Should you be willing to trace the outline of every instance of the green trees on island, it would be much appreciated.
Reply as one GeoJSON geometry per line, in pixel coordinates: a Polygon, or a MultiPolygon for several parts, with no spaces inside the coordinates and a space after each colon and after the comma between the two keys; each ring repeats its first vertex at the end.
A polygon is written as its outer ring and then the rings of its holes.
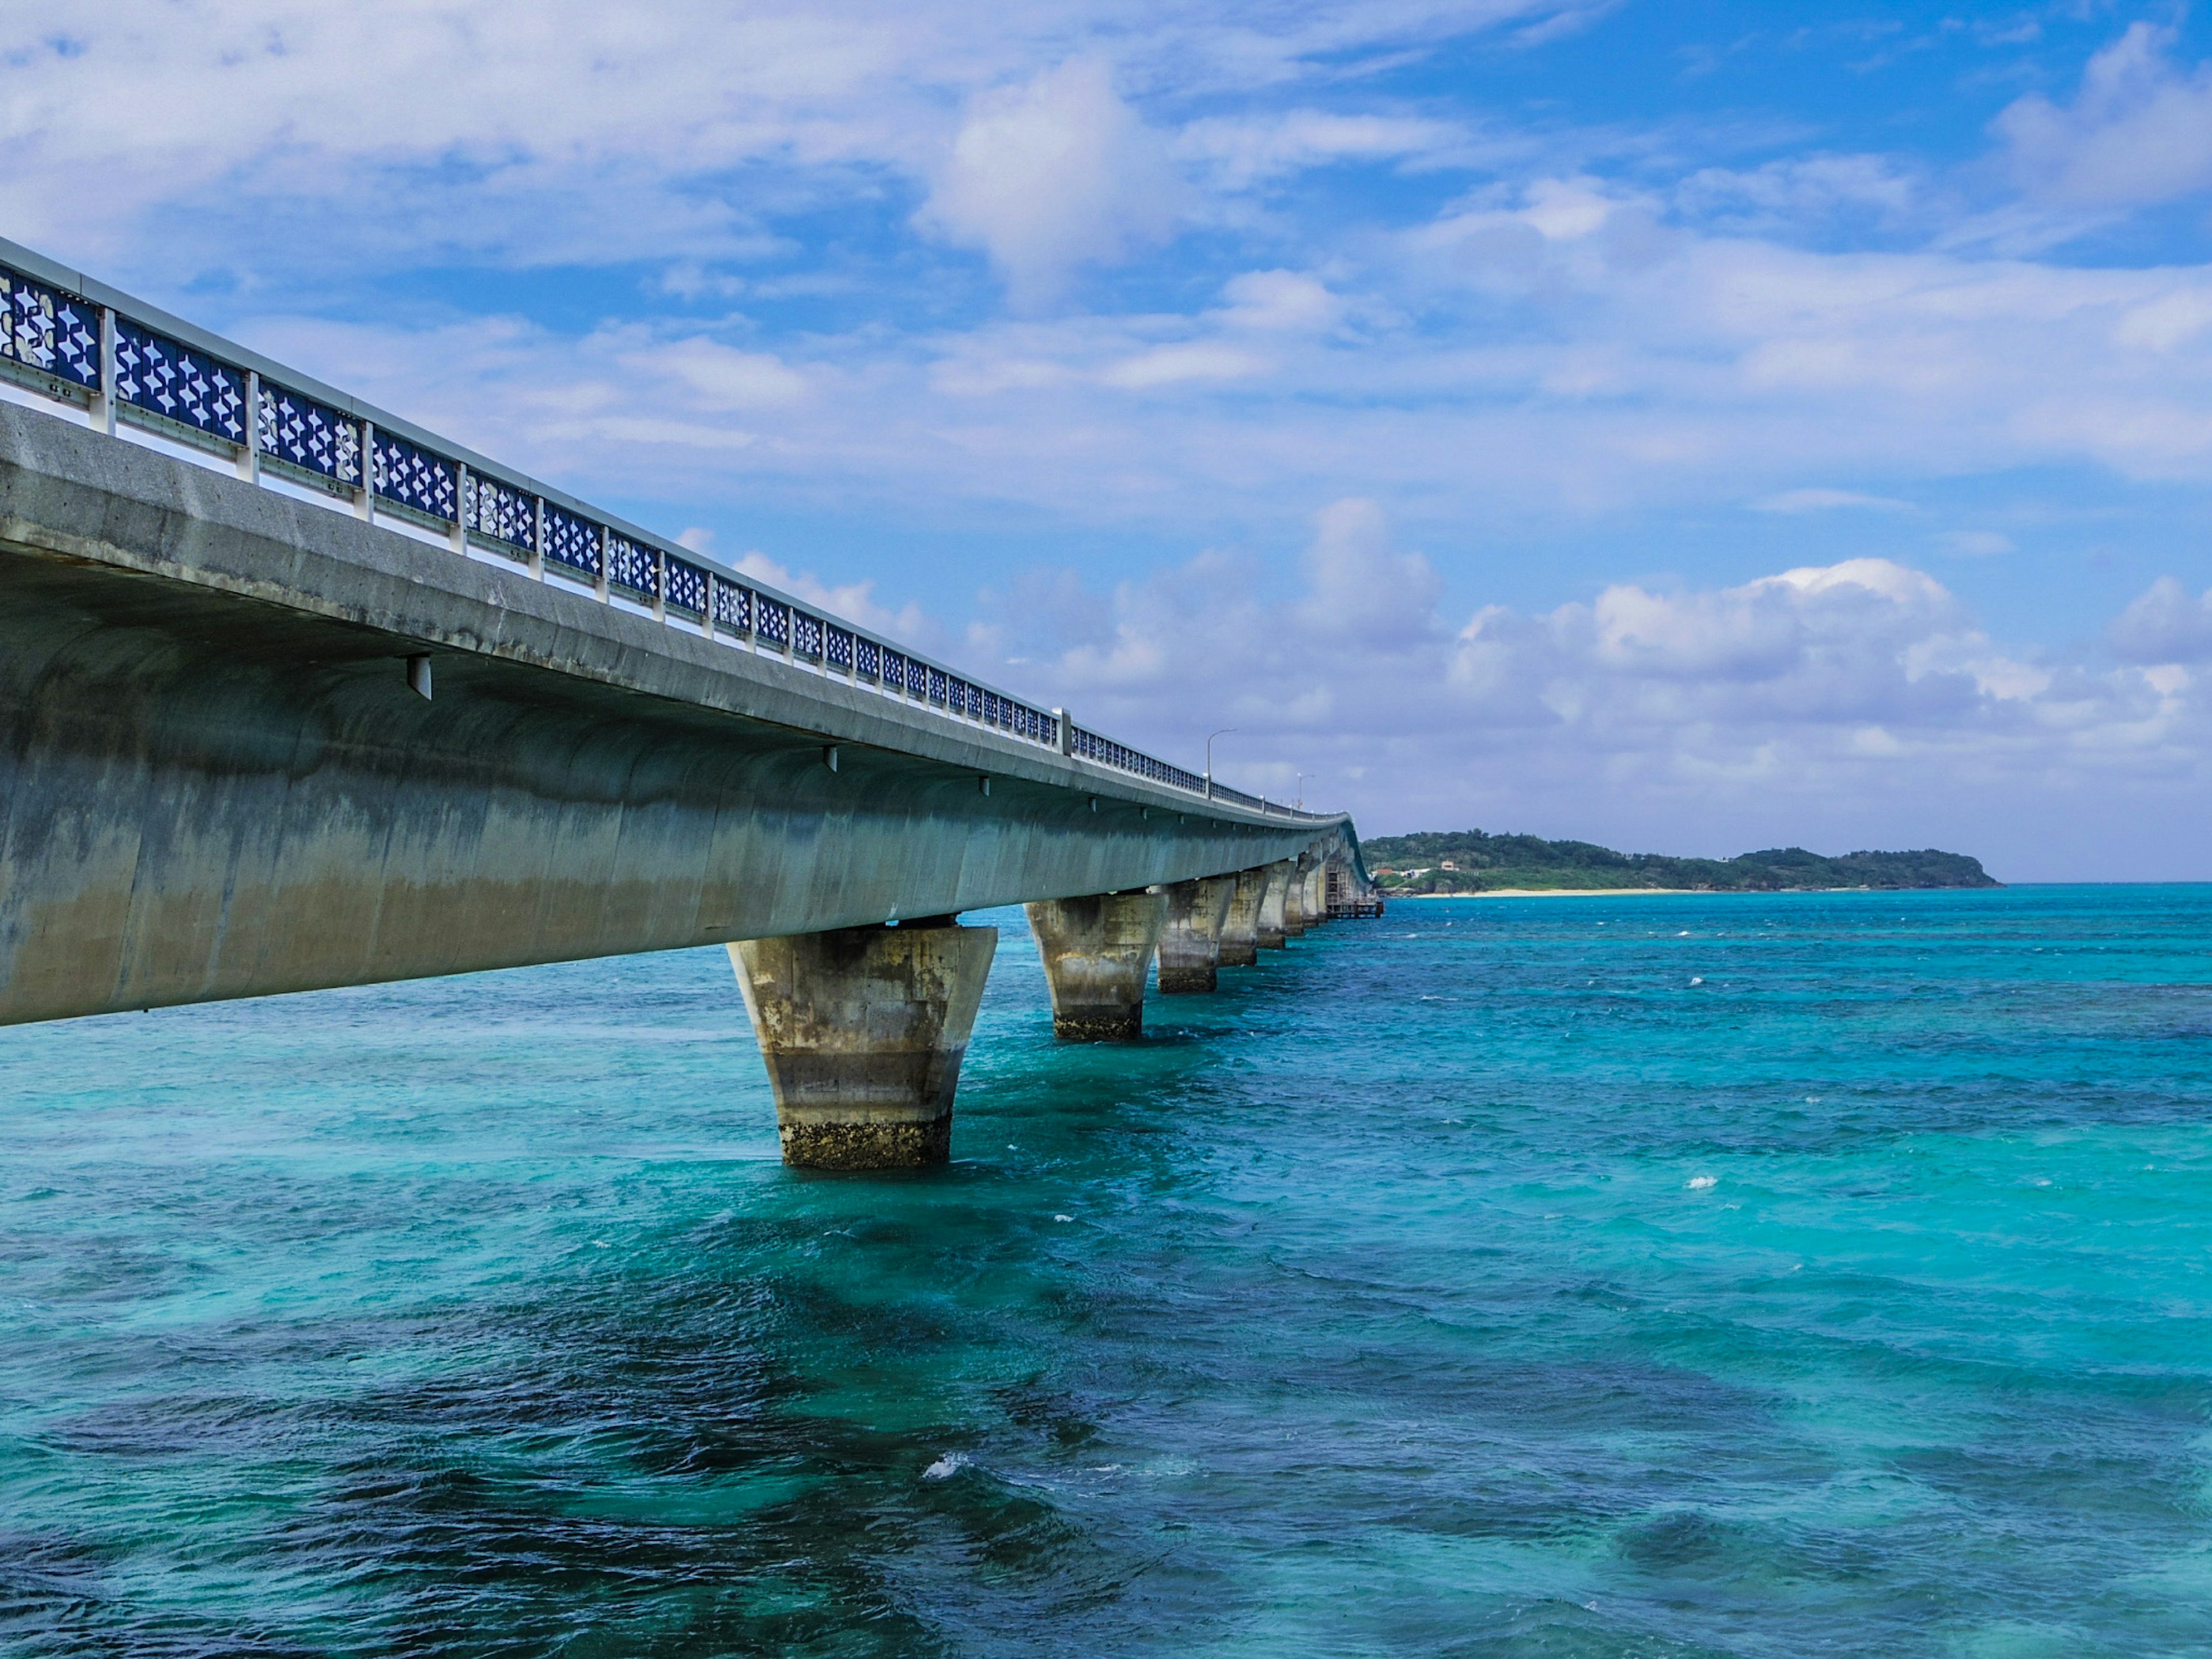
{"type": "Polygon", "coordinates": [[[1796,890],[1842,888],[1909,889],[1998,887],[1974,857],[1933,849],[1894,852],[1860,851],[1828,858],[1798,848],[1768,849],[1724,860],[1620,853],[1593,843],[1469,830],[1370,838],[1361,843],[1364,861],[1385,894],[1462,893],[1506,889],[1690,889],[1705,890],[1796,890]]]}

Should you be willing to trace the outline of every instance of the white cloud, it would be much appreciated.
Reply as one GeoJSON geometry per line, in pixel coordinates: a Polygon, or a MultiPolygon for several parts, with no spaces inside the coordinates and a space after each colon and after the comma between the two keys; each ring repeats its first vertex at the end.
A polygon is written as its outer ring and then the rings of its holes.
{"type": "Polygon", "coordinates": [[[738,350],[713,340],[696,336],[615,350],[616,361],[638,374],[670,377],[690,387],[702,409],[718,411],[750,411],[785,406],[806,395],[807,380],[774,355],[738,350]]]}
{"type": "Polygon", "coordinates": [[[1758,228],[1786,234],[1820,224],[1840,215],[1858,214],[1890,225],[1909,221],[1922,206],[1928,185],[1915,171],[1892,158],[1880,155],[1825,154],[1776,160],[1754,169],[1701,168],[1685,178],[1672,193],[1677,211],[1698,222],[1726,223],[1732,229],[1758,228]]]}
{"type": "Polygon", "coordinates": [[[1308,332],[1325,330],[1335,325],[1345,313],[1344,302],[1322,283],[1310,276],[1287,270],[1247,272],[1229,281],[1224,291],[1231,304],[1213,316],[1225,328],[1268,332],[1281,331],[1308,332]]]}
{"type": "Polygon", "coordinates": [[[1159,347],[1109,366],[1099,376],[1104,384],[1125,389],[1144,390],[1194,381],[1239,380],[1266,371],[1270,361],[1254,353],[1223,344],[1200,341],[1159,347]]]}
{"type": "Polygon", "coordinates": [[[1982,529],[1963,529],[1938,533],[1934,539],[1939,549],[1955,556],[1966,557],[1985,557],[2003,555],[2015,550],[2015,544],[2010,538],[2001,532],[1982,529]]]}
{"type": "Polygon", "coordinates": [[[2114,341],[2121,346],[2165,354],[2191,342],[2212,327],[2212,284],[2183,276],[2175,288],[2132,306],[2120,317],[2114,329],[2114,341]]]}
{"type": "Polygon", "coordinates": [[[1426,558],[1416,552],[1395,551],[1387,516],[1377,501],[1356,496],[1331,503],[1317,515],[1316,534],[1304,561],[1307,590],[1301,613],[1310,629],[1384,650],[1416,643],[1436,632],[1433,614],[1442,584],[1426,558]]]}
{"type": "Polygon", "coordinates": [[[922,218],[955,240],[982,247],[1005,273],[1016,305],[1027,309],[1055,299],[1075,269],[1084,264],[1115,262],[1171,234],[1188,199],[1187,187],[1170,165],[1163,137],[1149,129],[1114,89],[1110,64],[1094,58],[1073,60],[1018,87],[978,98],[954,137],[922,218]]]}
{"type": "Polygon", "coordinates": [[[1218,187],[1232,191],[1248,190],[1315,167],[1348,163],[1430,161],[1465,155],[1471,146],[1468,133],[1455,124],[1429,118],[1299,109],[1254,116],[1207,118],[1186,125],[1176,140],[1177,155],[1206,169],[1218,187]]]}
{"type": "Polygon", "coordinates": [[[1898,499],[1832,488],[1811,487],[1783,491],[1752,502],[1753,509],[1765,513],[1795,515],[1844,508],[1861,508],[1887,510],[1911,510],[1911,503],[1898,499]]]}
{"type": "Polygon", "coordinates": [[[1273,538],[1331,499],[1371,496],[1403,519],[1512,535],[1675,506],[1747,503],[1771,514],[1903,511],[1921,483],[2049,465],[2101,467],[2121,477],[2212,483],[2212,335],[2162,324],[2161,349],[2122,349],[2115,337],[2178,295],[2212,293],[2212,271],[2081,270],[1940,254],[1832,254],[1678,232],[1644,242],[1636,204],[1568,188],[1541,194],[1553,238],[1526,221],[1528,202],[1453,208],[1435,229],[1384,245],[1364,269],[1318,274],[1279,267],[1238,274],[1209,310],[990,321],[921,337],[865,325],[843,334],[785,335],[765,350],[754,325],[620,323],[578,337],[496,317],[410,331],[266,319],[243,325],[249,342],[453,436],[583,490],[635,495],[641,477],[696,520],[705,500],[843,501],[930,514],[977,499],[1024,503],[1086,526],[1150,525],[1184,542],[1273,538]],[[1499,331],[1483,319],[1502,307],[1531,324],[1499,331]],[[1470,227],[1522,239],[1504,255],[1470,227]],[[1843,475],[1856,489],[1804,482],[1843,475]]]}
{"type": "MultiPolygon", "coordinates": [[[[1030,276],[1113,242],[1104,230],[1041,227],[1021,207],[1020,162],[992,143],[1008,131],[1066,147],[1062,177],[1085,145],[1114,141],[1111,104],[1069,83],[1057,133],[1049,110],[1021,118],[1022,83],[1050,100],[1052,64],[1085,64],[1106,39],[1146,88],[1244,94],[1308,79],[1346,53],[1425,44],[1574,9],[1567,0],[1322,0],[1288,13],[1264,0],[1143,0],[1106,15],[1080,0],[987,8],[877,0],[647,0],[612,8],[593,0],[387,0],[373,7],[301,6],[288,0],[118,0],[99,7],[0,9],[0,219],[12,236],[111,270],[123,260],[179,287],[212,273],[249,283],[375,265],[615,264],[665,259],[695,292],[712,264],[787,256],[790,241],[763,227],[775,211],[869,204],[942,177],[956,110],[969,108],[966,151],[951,157],[950,226],[1030,276]]],[[[1107,215],[1125,246],[1157,234],[1155,220],[1122,203],[1107,215]]],[[[1115,154],[1159,171],[1143,142],[1115,154]]]]}
{"type": "Polygon", "coordinates": [[[2196,663],[2212,659],[2212,592],[2192,596],[2179,580],[2168,575],[2159,579],[2114,619],[2106,631],[2106,642],[2122,659],[2148,665],[2196,663]]]}
{"type": "Polygon", "coordinates": [[[2185,72],[2169,59],[2173,30],[2139,21],[2088,64],[2075,104],[2063,108],[2039,94],[2021,98],[2002,112],[1995,125],[2022,185],[2045,199],[2064,207],[2094,210],[2132,208],[2177,199],[2212,188],[2212,64],[2185,72]]]}
{"type": "MultiPolygon", "coordinates": [[[[1455,636],[1436,613],[1437,585],[1426,561],[1395,549],[1374,503],[1346,500],[1320,515],[1297,592],[1269,599],[1261,567],[1219,552],[1087,599],[1061,581],[1049,603],[1011,604],[995,634],[1019,642],[1004,673],[1078,700],[1088,715],[1157,752],[1188,759],[1212,725],[1239,726],[1215,758],[1224,780],[1279,796],[1304,772],[1310,798],[1353,806],[1369,834],[1473,821],[1718,854],[1788,840],[1822,846],[1958,844],[2027,870],[2057,822],[2118,823],[2141,802],[2205,787],[2212,699],[2186,671],[2166,666],[2095,668],[1993,641],[1949,591],[1924,572],[1880,557],[1796,568],[1730,587],[1657,592],[1626,582],[1543,612],[1486,605],[1455,636]]],[[[2212,658],[2212,604],[2167,586],[2143,600],[2179,605],[2191,653],[2212,658]]]]}

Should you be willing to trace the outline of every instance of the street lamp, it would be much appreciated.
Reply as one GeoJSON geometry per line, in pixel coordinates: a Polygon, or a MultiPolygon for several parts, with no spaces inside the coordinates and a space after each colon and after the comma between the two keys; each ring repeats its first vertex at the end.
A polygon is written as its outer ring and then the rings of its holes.
{"type": "Polygon", "coordinates": [[[1219,736],[1236,732],[1239,728],[1222,728],[1209,734],[1206,740],[1205,751],[1205,775],[1206,796],[1211,800],[1213,792],[1213,778],[1211,762],[1211,750],[1213,739],[1219,736]]]}
{"type": "Polygon", "coordinates": [[[1297,799],[1296,804],[1297,810],[1303,810],[1303,784],[1304,779],[1307,775],[1301,772],[1296,775],[1297,781],[1297,799]]]}

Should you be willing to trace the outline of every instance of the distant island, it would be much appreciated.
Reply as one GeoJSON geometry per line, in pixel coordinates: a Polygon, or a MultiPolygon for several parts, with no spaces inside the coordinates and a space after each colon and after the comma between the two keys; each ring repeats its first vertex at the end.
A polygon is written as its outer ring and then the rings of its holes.
{"type": "Polygon", "coordinates": [[[1764,850],[1723,860],[1620,853],[1593,843],[1469,830],[1371,838],[1362,842],[1363,860],[1385,896],[1468,894],[1501,890],[1687,890],[1706,891],[1779,891],[1838,889],[1976,889],[2000,887],[1974,857],[1933,849],[1895,852],[1861,851],[1829,858],[1796,848],[1764,850]]]}

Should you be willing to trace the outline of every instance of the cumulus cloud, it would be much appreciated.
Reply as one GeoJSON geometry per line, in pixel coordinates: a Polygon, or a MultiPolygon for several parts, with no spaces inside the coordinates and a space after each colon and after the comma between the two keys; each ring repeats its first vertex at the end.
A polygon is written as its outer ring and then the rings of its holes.
{"type": "Polygon", "coordinates": [[[2118,41],[2090,59],[2074,104],[2063,107],[2039,94],[2027,95],[2007,108],[1995,124],[2016,175],[2025,186],[2052,203],[2076,209],[2125,209],[2174,200],[2212,188],[2212,63],[2185,70],[2171,61],[2173,29],[2138,21],[2118,41]]]}
{"type": "Polygon", "coordinates": [[[1857,558],[1829,567],[1805,567],[1728,589],[1659,594],[1632,583],[1610,586],[1594,599],[1531,618],[1495,607],[1480,613],[1460,635],[1450,677],[1493,717],[1520,724],[1574,728],[1596,744],[1638,744],[1659,727],[1753,728],[1764,734],[1778,726],[1923,725],[1960,714],[1995,686],[2018,679],[1967,623],[1952,595],[1926,574],[1881,558],[1857,558]]]}
{"type": "Polygon", "coordinates": [[[1218,551],[1102,595],[1080,596],[1063,577],[1050,605],[1025,601],[1000,628],[1029,643],[1002,672],[1076,696],[1090,715],[1162,753],[1188,758],[1212,725],[1236,723],[1238,737],[1217,747],[1216,769],[1227,781],[1279,796],[1304,773],[1309,799],[1353,806],[1369,834],[1460,821],[1533,828],[1726,854],[1766,837],[1842,847],[1881,838],[1962,842],[2023,873],[2062,816],[2092,823],[2124,801],[2204,788],[2212,694],[2168,660],[2177,650],[2212,658],[2212,602],[2162,583],[2113,626],[2116,654],[2144,661],[2101,667],[1993,641],[1955,595],[1925,571],[1877,556],[1794,568],[1733,586],[1659,590],[1626,582],[1545,611],[1485,605],[1455,632],[1443,623],[1427,562],[1398,549],[1373,503],[1348,499],[1319,515],[1296,592],[1269,599],[1263,567],[1218,551]]]}
{"type": "Polygon", "coordinates": [[[1386,514],[1377,502],[1365,498],[1346,498],[1327,507],[1317,516],[1316,535],[1304,560],[1307,590],[1301,613],[1309,628],[1376,649],[1401,648],[1422,640],[1433,631],[1433,611],[1442,585],[1427,559],[1419,553],[1395,550],[1386,514]]]}
{"type": "Polygon", "coordinates": [[[2198,663],[2212,658],[2212,592],[2193,596],[2177,578],[2163,576],[2134,600],[2109,626],[2105,638],[2115,653],[2126,661],[2149,665],[2198,663]]]}
{"type": "Polygon", "coordinates": [[[1188,199],[1184,184],[1169,160],[1165,143],[1115,92],[1109,64],[1091,58],[1071,61],[1015,88],[977,99],[955,136],[922,218],[951,239],[982,247],[1006,275],[1016,306],[1030,308],[1055,299],[1075,269],[1084,264],[1116,261],[1170,234],[1188,199]]]}
{"type": "Polygon", "coordinates": [[[1305,332],[1324,330],[1334,325],[1344,314],[1345,303],[1322,282],[1310,276],[1285,270],[1247,272],[1231,280],[1224,290],[1229,304],[1213,315],[1224,327],[1239,330],[1305,332]]]}

